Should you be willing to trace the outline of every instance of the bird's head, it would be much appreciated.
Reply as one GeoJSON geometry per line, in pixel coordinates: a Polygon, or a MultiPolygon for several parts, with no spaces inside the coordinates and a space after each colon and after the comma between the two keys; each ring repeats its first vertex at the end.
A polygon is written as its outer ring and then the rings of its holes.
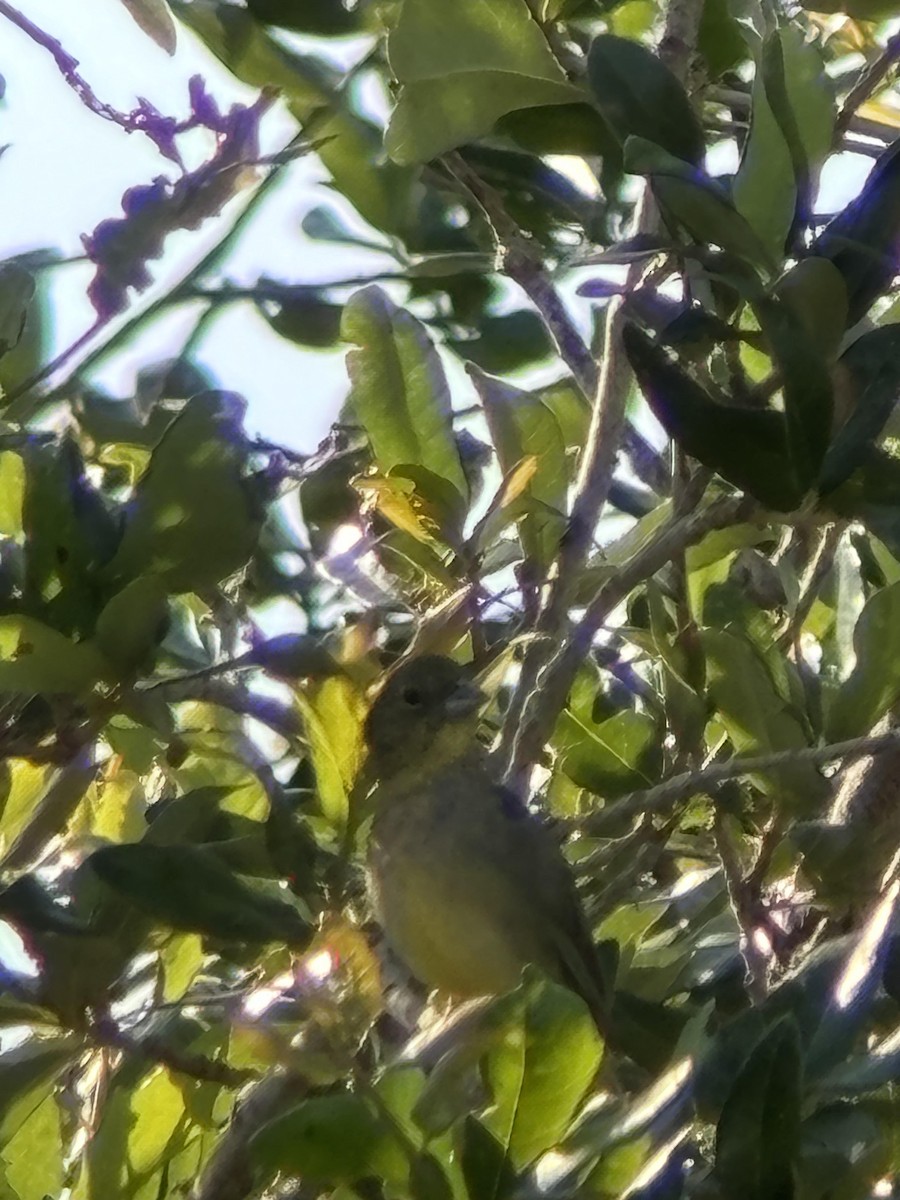
{"type": "Polygon", "coordinates": [[[443,656],[427,655],[404,662],[388,676],[373,702],[365,722],[365,735],[371,766],[378,777],[386,778],[409,768],[425,773],[459,756],[472,746],[479,710],[487,698],[471,677],[471,671],[443,656]]]}

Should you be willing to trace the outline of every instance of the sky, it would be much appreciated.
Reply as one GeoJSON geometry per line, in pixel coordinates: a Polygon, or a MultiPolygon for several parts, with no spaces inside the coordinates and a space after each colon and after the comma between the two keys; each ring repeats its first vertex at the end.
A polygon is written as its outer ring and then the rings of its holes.
{"type": "MultiPolygon", "coordinates": [[[[119,215],[124,190],[176,171],[141,134],[129,134],[89,111],[66,83],[49,53],[0,17],[0,70],[6,81],[5,99],[0,102],[0,144],[9,146],[0,159],[0,257],[50,246],[67,258],[81,254],[81,237],[106,218],[119,215]]],[[[220,106],[254,101],[256,93],[234,79],[187,28],[179,25],[177,53],[171,58],[137,27],[121,0],[18,0],[19,10],[79,60],[79,70],[101,100],[127,113],[144,96],[165,114],[184,117],[188,110],[188,80],[201,72],[220,106]]],[[[219,384],[247,396],[249,432],[303,451],[313,450],[328,430],[348,389],[342,350],[314,351],[298,348],[275,335],[250,304],[225,307],[197,347],[197,360],[212,370],[219,384]]],[[[251,286],[262,274],[297,284],[351,277],[394,265],[386,256],[309,240],[299,229],[303,214],[317,204],[341,205],[314,156],[295,162],[247,230],[228,262],[230,282],[251,286]]],[[[93,378],[114,395],[129,395],[139,366],[172,353],[189,334],[199,310],[175,309],[143,332],[134,350],[110,358],[93,378]]],[[[199,233],[170,234],[163,259],[150,265],[158,284],[136,299],[126,318],[182,277],[216,240],[245,201],[237,199],[220,218],[207,221],[199,233]]],[[[94,316],[84,292],[94,268],[80,262],[52,272],[55,354],[89,328],[94,316]]],[[[856,193],[872,160],[843,154],[827,165],[821,193],[826,207],[837,208],[856,193]]],[[[289,139],[296,126],[283,109],[275,108],[263,119],[264,150],[275,151],[289,139]]],[[[318,47],[350,64],[361,54],[360,39],[319,41],[318,47]]],[[[574,295],[575,281],[565,289],[577,322],[587,332],[591,305],[574,295]]],[[[727,150],[713,155],[713,171],[734,169],[727,150]]],[[[457,389],[469,387],[457,363],[445,360],[457,389]]],[[[209,153],[209,141],[193,146],[198,162],[209,153]]],[[[560,372],[550,363],[539,375],[546,380],[560,372]]]]}
{"type": "MultiPolygon", "coordinates": [[[[123,191],[176,171],[141,134],[130,134],[86,109],[65,81],[50,54],[0,16],[0,70],[7,86],[0,107],[0,144],[9,146],[0,159],[0,258],[49,246],[68,258],[82,253],[81,238],[106,218],[120,215],[123,191]]],[[[201,72],[220,106],[252,102],[257,94],[234,79],[187,28],[179,27],[177,53],[171,58],[140,30],[119,0],[18,0],[19,11],[62,44],[79,62],[79,70],[101,100],[127,113],[142,95],[166,115],[187,116],[189,77],[201,72]]],[[[347,387],[342,351],[303,351],[273,334],[249,303],[225,309],[198,347],[198,361],[213,368],[222,385],[246,395],[249,403],[249,432],[306,451],[314,449],[334,418],[347,387]]],[[[262,274],[300,284],[352,276],[389,262],[384,256],[314,243],[300,233],[301,216],[316,204],[336,203],[319,165],[312,157],[293,164],[228,261],[230,281],[250,285],[262,274]]],[[[189,334],[197,311],[170,314],[140,338],[141,363],[129,354],[119,355],[94,376],[115,395],[128,395],[137,367],[156,353],[165,358],[189,334]]],[[[53,271],[54,353],[69,344],[92,324],[94,314],[83,293],[94,269],[83,262],[53,271]]],[[[199,233],[177,233],[167,238],[165,257],[151,266],[158,285],[134,300],[142,308],[201,257],[244,204],[239,198],[217,219],[208,220],[199,233]]],[[[263,119],[264,152],[280,149],[296,129],[292,119],[278,107],[263,119]]],[[[344,41],[335,48],[352,62],[359,45],[344,41]]],[[[195,146],[199,161],[209,153],[210,141],[195,146]]]]}

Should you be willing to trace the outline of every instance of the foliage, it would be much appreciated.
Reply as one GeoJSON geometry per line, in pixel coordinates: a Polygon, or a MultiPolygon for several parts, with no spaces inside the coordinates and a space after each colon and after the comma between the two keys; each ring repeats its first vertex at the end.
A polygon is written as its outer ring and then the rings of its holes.
{"type": "Polygon", "coordinates": [[[129,114],[104,105],[65,50],[5,1],[0,16],[43,48],[91,111],[150,138],[167,173],[135,184],[83,243],[93,270],[81,313],[100,349],[47,363],[48,285],[60,267],[54,252],[9,255],[0,267],[0,918],[25,949],[4,954],[0,1019],[0,1194],[12,1200],[263,1196],[500,1200],[505,1196],[865,1200],[899,1173],[898,747],[832,775],[830,743],[892,726],[900,697],[900,470],[896,443],[900,361],[893,283],[900,264],[899,120],[885,96],[898,46],[879,23],[894,6],[853,0],[783,13],[729,0],[356,0],[120,0],[143,33],[170,55],[189,30],[257,98],[224,111],[198,76],[182,121],[139,99],[129,114]],[[608,1045],[570,991],[530,970],[517,990],[438,1021],[372,926],[363,881],[367,813],[363,726],[371,685],[408,649],[473,659],[490,696],[484,723],[516,757],[520,730],[538,722],[542,806],[564,837],[600,951],[619,961],[608,1045]],[[308,354],[345,353],[348,382],[341,412],[318,450],[303,454],[253,437],[245,401],[194,361],[198,333],[238,305],[308,354]],[[229,283],[236,231],[260,220],[273,181],[296,179],[314,157],[329,179],[301,219],[306,239],[388,265],[350,281],[260,277],[249,289],[229,283]],[[162,297],[139,309],[155,260],[218,221],[218,242],[162,297]],[[849,150],[877,156],[860,196],[830,217],[818,180],[849,150]],[[169,361],[148,362],[152,317],[165,309],[189,314],[196,327],[169,361]],[[604,444],[589,433],[598,386],[605,404],[627,408],[618,459],[603,477],[604,444]],[[100,391],[93,369],[126,350],[146,364],[131,397],[100,391]],[[274,159],[260,154],[260,131],[272,110],[292,117],[296,135],[274,159]],[[598,365],[589,347],[589,304],[610,332],[598,365]],[[213,147],[198,167],[184,165],[189,136],[213,147]],[[658,217],[634,217],[640,191],[658,217]]]}

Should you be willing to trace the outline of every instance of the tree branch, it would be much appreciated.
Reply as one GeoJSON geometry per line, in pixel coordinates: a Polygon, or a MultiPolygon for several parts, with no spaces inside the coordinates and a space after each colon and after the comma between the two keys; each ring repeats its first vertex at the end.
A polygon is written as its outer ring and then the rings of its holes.
{"type": "Polygon", "coordinates": [[[650,812],[660,812],[701,792],[709,792],[727,781],[755,774],[776,772],[783,768],[801,764],[823,765],[842,759],[856,758],[883,753],[900,745],[900,728],[883,734],[863,737],[820,746],[789,750],[754,756],[740,756],[697,772],[687,772],[674,776],[651,788],[625,795],[602,811],[585,818],[583,825],[590,833],[601,834],[608,821],[614,818],[617,823],[629,817],[650,812]]]}
{"type": "MultiPolygon", "coordinates": [[[[592,545],[597,524],[607,501],[626,423],[626,405],[633,378],[621,338],[626,318],[624,298],[638,287],[646,267],[638,261],[629,266],[622,295],[611,300],[607,309],[603,354],[585,450],[582,455],[568,525],[560,546],[554,571],[537,624],[537,638],[528,647],[501,737],[501,755],[507,762],[507,778],[516,786],[522,783],[553,726],[576,673],[580,656],[586,653],[604,613],[588,637],[590,619],[586,613],[581,637],[575,636],[558,654],[543,678],[540,696],[537,692],[538,678],[549,654],[563,635],[578,579],[592,545]]],[[[703,0],[669,0],[659,51],[660,57],[681,82],[686,79],[697,40],[703,0]]],[[[650,188],[646,183],[634,215],[632,234],[651,233],[658,227],[658,217],[650,188]]]]}
{"type": "Polygon", "coordinates": [[[900,57],[900,32],[889,38],[884,48],[876,58],[864,67],[857,81],[845,98],[836,118],[834,130],[835,138],[839,138],[851,125],[858,109],[868,101],[895,68],[900,57]]]}
{"type": "Polygon", "coordinates": [[[671,521],[624,566],[603,585],[570,635],[552,643],[559,648],[530,690],[520,720],[514,727],[514,740],[509,774],[511,778],[520,778],[528,767],[536,761],[555,724],[581,663],[589,651],[598,631],[615,608],[626,599],[632,590],[713,529],[723,528],[749,518],[753,504],[742,497],[722,497],[704,508],[671,521]]]}
{"type": "MultiPolygon", "coordinates": [[[[503,270],[525,293],[535,306],[559,353],[586,399],[591,402],[597,391],[598,370],[591,351],[572,320],[558,292],[549,279],[532,245],[508,214],[498,193],[477,174],[457,151],[445,156],[446,166],[478,203],[494,233],[503,270]]],[[[659,455],[631,425],[627,425],[624,439],[626,451],[639,478],[657,492],[665,493],[668,486],[668,474],[659,455]]]]}
{"type": "Polygon", "coordinates": [[[158,1035],[135,1036],[122,1030],[114,1020],[106,1019],[96,1022],[91,1031],[92,1039],[99,1045],[122,1051],[126,1054],[162,1065],[174,1071],[200,1081],[220,1084],[231,1089],[240,1087],[258,1076],[252,1069],[234,1067],[227,1063],[211,1059],[204,1055],[191,1052],[170,1043],[158,1035]]]}

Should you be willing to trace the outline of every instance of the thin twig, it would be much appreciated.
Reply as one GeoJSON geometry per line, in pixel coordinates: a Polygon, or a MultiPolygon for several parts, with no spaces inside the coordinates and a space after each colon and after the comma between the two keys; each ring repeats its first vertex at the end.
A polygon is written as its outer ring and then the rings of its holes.
{"type": "Polygon", "coordinates": [[[5,0],[0,0],[0,17],[5,17],[38,45],[50,53],[65,81],[87,108],[97,115],[118,125],[127,132],[147,132],[147,112],[141,107],[129,114],[123,113],[98,98],[89,84],[77,71],[78,60],[68,53],[59,41],[41,29],[5,0]]]}
{"type": "MultiPolygon", "coordinates": [[[[592,402],[597,390],[599,372],[593,355],[571,318],[558,292],[548,277],[532,243],[526,238],[507,212],[499,194],[475,172],[458,152],[445,155],[445,163],[455,177],[477,201],[493,231],[504,272],[518,284],[535,306],[562,359],[588,402],[592,402]]],[[[668,475],[660,456],[630,423],[625,429],[624,448],[638,477],[655,491],[664,493],[668,486],[668,475]]]]}
{"type": "Polygon", "coordinates": [[[304,1077],[292,1072],[275,1071],[255,1085],[236,1109],[229,1125],[218,1141],[191,1193],[192,1200],[243,1200],[254,1191],[254,1172],[249,1153],[249,1144],[254,1135],[266,1124],[293,1104],[304,1098],[309,1093],[309,1083],[304,1077]]]}
{"type": "MultiPolygon", "coordinates": [[[[607,309],[602,363],[593,404],[586,446],[582,455],[568,525],[561,544],[536,630],[538,637],[528,647],[501,737],[500,757],[506,764],[506,777],[520,787],[537,758],[563,704],[582,655],[587,653],[595,632],[610,610],[603,611],[588,638],[574,636],[557,654],[538,693],[538,676],[566,630],[569,609],[609,491],[627,423],[626,406],[633,378],[621,338],[626,318],[625,297],[638,287],[647,267],[638,261],[628,268],[623,296],[612,298],[607,309]]],[[[701,0],[669,0],[659,50],[660,57],[681,82],[686,80],[697,41],[702,5],[701,0]]],[[[632,233],[654,233],[660,222],[649,184],[644,189],[635,210],[632,233]]],[[[586,634],[593,619],[587,613],[579,628],[586,634]]]]}
{"type": "Polygon", "coordinates": [[[865,104],[892,72],[900,59],[900,32],[889,38],[885,46],[876,58],[864,67],[857,81],[845,98],[835,121],[834,133],[836,139],[847,130],[856,114],[857,110],[865,104]]]}
{"type": "MultiPolygon", "coordinates": [[[[83,376],[130,338],[140,326],[174,303],[184,288],[189,288],[211,268],[229,248],[241,233],[280,176],[284,166],[275,165],[261,181],[241,212],[201,260],[186,273],[183,278],[161,296],[127,317],[107,338],[82,358],[67,376],[46,393],[35,396],[31,390],[54,372],[59,362],[70,357],[73,347],[67,348],[60,357],[11,393],[7,399],[19,398],[8,407],[5,414],[8,419],[21,423],[33,418],[46,406],[67,395],[76,379],[83,376]]],[[[299,135],[292,142],[306,135],[299,135]]]]}
{"type": "Polygon", "coordinates": [[[880,735],[868,736],[820,746],[788,750],[747,757],[739,756],[700,771],[678,774],[651,788],[623,796],[602,811],[585,818],[583,827],[590,832],[599,834],[609,819],[614,817],[616,822],[651,811],[660,812],[701,792],[709,792],[725,782],[750,775],[776,772],[784,768],[802,764],[821,766],[844,758],[856,758],[882,753],[897,746],[900,741],[900,728],[880,735]]]}
{"type": "Polygon", "coordinates": [[[799,634],[833,565],[834,557],[846,527],[846,522],[837,522],[823,533],[801,584],[801,594],[795,610],[778,635],[775,644],[780,649],[784,649],[792,645],[799,634]]]}
{"type": "MultiPolygon", "coordinates": [[[[882,147],[896,140],[898,130],[894,126],[867,118],[863,118],[854,113],[849,121],[845,132],[882,143],[882,147]]],[[[749,89],[743,91],[738,87],[726,87],[715,85],[706,90],[705,98],[714,103],[718,103],[741,114],[750,113],[751,99],[749,89]]],[[[855,153],[860,151],[854,147],[855,153]]]]}
{"type": "Polygon", "coordinates": [[[99,1045],[121,1051],[128,1055],[162,1065],[174,1071],[200,1081],[215,1083],[231,1088],[238,1088],[257,1077],[257,1072],[249,1068],[239,1068],[184,1049],[167,1041],[162,1036],[151,1034],[136,1036],[121,1029],[118,1024],[110,1019],[97,1021],[91,1030],[92,1040],[99,1045]]]}
{"type": "Polygon", "coordinates": [[[744,871],[737,845],[723,807],[717,805],[714,816],[714,834],[716,847],[722,867],[729,900],[740,930],[741,953],[747,972],[746,987],[753,1004],[761,1004],[767,996],[768,966],[767,958],[754,938],[759,921],[757,897],[745,885],[744,871]]]}
{"type": "Polygon", "coordinates": [[[753,504],[742,497],[729,496],[718,499],[707,507],[671,521],[626,564],[601,587],[580,621],[569,634],[553,641],[555,653],[529,693],[522,717],[515,730],[510,776],[519,779],[524,770],[538,759],[542,748],[550,735],[580,666],[589,651],[597,633],[617,606],[625,600],[632,590],[713,529],[723,528],[750,518],[753,504]]]}

